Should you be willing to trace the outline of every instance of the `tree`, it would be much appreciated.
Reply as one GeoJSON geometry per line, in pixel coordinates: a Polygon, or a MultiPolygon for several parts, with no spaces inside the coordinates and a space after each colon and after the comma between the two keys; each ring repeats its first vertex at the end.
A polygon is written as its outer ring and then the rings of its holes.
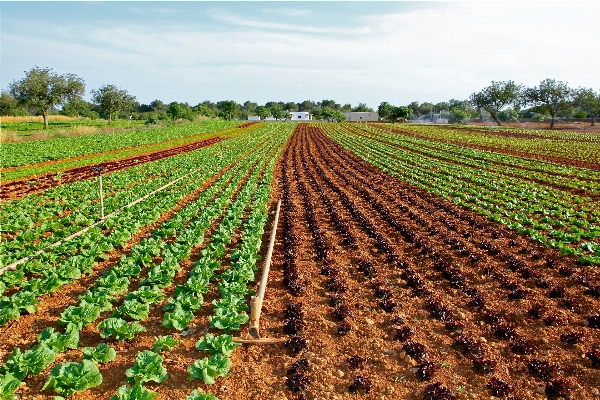
{"type": "Polygon", "coordinates": [[[51,108],[60,105],[67,101],[72,101],[84,95],[85,91],[85,85],[82,79],[73,74],[69,74],[59,75],[53,72],[51,68],[40,68],[36,66],[29,71],[25,73],[26,77],[18,81],[13,81],[9,86],[9,92],[11,96],[17,100],[20,105],[34,108],[43,115],[45,129],[48,129],[48,116],[51,108]]]}
{"type": "Polygon", "coordinates": [[[19,107],[18,101],[7,92],[3,90],[0,94],[0,115],[5,116],[24,116],[28,115],[27,111],[24,107],[19,107]]]}
{"type": "Polygon", "coordinates": [[[335,109],[340,108],[340,105],[338,104],[333,100],[322,100],[320,104],[321,108],[326,108],[335,109]]]}
{"type": "Polygon", "coordinates": [[[294,112],[299,110],[299,105],[294,102],[289,102],[284,104],[284,110],[291,112],[294,112]]]}
{"type": "Polygon", "coordinates": [[[351,110],[354,112],[374,112],[374,110],[366,105],[365,103],[359,103],[358,106],[351,110]]]}
{"type": "Polygon", "coordinates": [[[420,117],[421,115],[421,114],[418,101],[413,101],[407,106],[413,110],[413,114],[417,117],[420,117]]]}
{"type": "Polygon", "coordinates": [[[259,106],[255,108],[255,112],[259,117],[259,118],[263,120],[271,116],[271,110],[267,107],[263,106],[259,106]]]}
{"type": "Polygon", "coordinates": [[[253,102],[249,101],[244,102],[243,106],[242,106],[244,110],[247,110],[248,114],[253,113],[255,112],[255,108],[259,105],[257,103],[253,102]]]}
{"type": "Polygon", "coordinates": [[[391,116],[393,111],[393,107],[390,103],[386,102],[383,102],[379,105],[378,110],[379,118],[384,119],[391,119],[391,116]]]}
{"type": "Polygon", "coordinates": [[[452,108],[449,113],[450,113],[452,123],[453,122],[460,123],[464,123],[468,121],[470,117],[470,113],[459,108],[452,108]]]}
{"type": "Polygon", "coordinates": [[[304,112],[311,112],[315,107],[316,109],[316,104],[313,102],[309,100],[306,100],[304,101],[298,105],[298,110],[304,112]]]}
{"type": "Polygon", "coordinates": [[[592,120],[591,126],[594,126],[596,117],[600,114],[600,93],[596,93],[591,89],[583,88],[579,88],[575,93],[575,105],[577,106],[589,114],[592,120]]]}
{"type": "Polygon", "coordinates": [[[281,120],[280,119],[284,120],[290,117],[290,116],[289,112],[285,110],[280,105],[276,105],[269,108],[270,112],[272,116],[273,117],[277,120],[281,120]]]}
{"type": "Polygon", "coordinates": [[[163,112],[167,110],[168,106],[164,104],[161,100],[156,99],[149,104],[150,110],[150,111],[155,112],[163,112]]]}
{"type": "Polygon", "coordinates": [[[133,109],[137,103],[135,96],[130,96],[126,90],[120,90],[114,85],[105,85],[96,90],[91,90],[92,97],[92,101],[102,109],[104,115],[108,117],[109,124],[112,123],[112,116],[120,111],[127,111],[133,109]]]}
{"type": "Polygon", "coordinates": [[[522,95],[522,86],[516,84],[512,81],[492,81],[491,85],[485,88],[480,93],[472,93],[470,97],[470,101],[473,106],[477,108],[482,108],[486,110],[496,122],[498,126],[502,125],[498,115],[501,110],[508,105],[518,103],[522,95]]]}
{"type": "Polygon", "coordinates": [[[220,111],[221,115],[225,116],[225,119],[231,121],[238,108],[238,104],[234,101],[232,100],[228,100],[226,101],[221,101],[217,103],[217,106],[220,111]]]}
{"type": "Polygon", "coordinates": [[[557,112],[568,109],[573,106],[574,96],[574,91],[565,83],[551,79],[547,79],[539,83],[539,87],[527,88],[524,93],[524,103],[536,106],[544,106],[551,116],[550,130],[554,128],[555,119],[557,112]]]}
{"type": "Polygon", "coordinates": [[[176,102],[171,103],[165,113],[174,121],[180,119],[186,119],[190,121],[194,121],[194,113],[190,106],[186,103],[187,104],[183,104],[176,102]]]}
{"type": "Polygon", "coordinates": [[[392,122],[396,122],[398,120],[404,120],[409,119],[412,115],[413,111],[411,108],[404,106],[398,106],[397,108],[395,105],[392,109],[390,117],[392,121],[392,122]]]}
{"type": "Polygon", "coordinates": [[[333,110],[332,118],[336,120],[338,122],[344,122],[347,118],[346,114],[340,110],[333,110]]]}
{"type": "Polygon", "coordinates": [[[502,110],[498,113],[498,117],[501,121],[506,122],[517,120],[518,116],[518,112],[511,108],[507,109],[502,110]]]}
{"type": "Polygon", "coordinates": [[[433,113],[434,106],[433,104],[428,102],[423,102],[425,103],[421,103],[418,107],[419,111],[418,115],[428,115],[433,113]]]}
{"type": "Polygon", "coordinates": [[[71,117],[87,117],[91,119],[97,119],[100,115],[96,112],[91,110],[90,103],[82,99],[76,99],[76,100],[65,103],[62,108],[59,114],[71,117]]]}

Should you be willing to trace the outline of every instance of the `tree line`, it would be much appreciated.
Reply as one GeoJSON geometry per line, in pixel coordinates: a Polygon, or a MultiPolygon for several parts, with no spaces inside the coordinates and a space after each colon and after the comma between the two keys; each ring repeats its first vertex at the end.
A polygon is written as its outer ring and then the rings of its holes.
{"type": "MultiPolygon", "coordinates": [[[[139,120],[146,120],[148,124],[178,120],[193,120],[199,117],[247,120],[247,116],[256,115],[263,119],[270,117],[280,120],[289,119],[289,112],[307,112],[313,115],[313,119],[345,121],[347,112],[375,112],[363,102],[354,107],[350,104],[341,105],[333,100],[291,102],[271,101],[262,105],[248,100],[242,104],[229,100],[214,102],[207,100],[194,106],[187,103],[173,102],[166,104],[157,99],[149,104],[140,104],[134,96],[114,85],[107,84],[91,91],[91,102],[84,100],[85,82],[74,74],[58,75],[49,68],[35,67],[25,73],[25,77],[10,84],[8,88],[0,93],[0,115],[42,115],[47,129],[49,115],[55,113],[73,117],[106,118],[110,123],[113,118],[130,117],[139,120]]],[[[478,92],[472,93],[469,99],[434,103],[414,101],[405,106],[395,106],[383,101],[378,108],[379,117],[394,122],[398,120],[430,118],[434,113],[453,122],[462,123],[474,118],[491,118],[498,124],[519,118],[532,118],[542,121],[549,115],[553,129],[556,117],[592,118],[592,126],[600,112],[600,94],[589,88],[570,89],[567,84],[553,79],[546,79],[537,86],[528,88],[510,81],[492,81],[491,85],[478,92]]]]}

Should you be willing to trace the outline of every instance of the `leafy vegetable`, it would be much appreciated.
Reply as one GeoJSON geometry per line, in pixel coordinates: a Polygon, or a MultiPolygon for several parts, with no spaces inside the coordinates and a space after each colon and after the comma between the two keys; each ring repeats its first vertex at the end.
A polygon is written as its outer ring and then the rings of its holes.
{"type": "Polygon", "coordinates": [[[188,369],[188,380],[201,379],[207,384],[214,384],[217,377],[225,377],[229,375],[229,370],[232,364],[228,357],[222,354],[214,354],[213,356],[195,361],[188,369]]]}
{"type": "Polygon", "coordinates": [[[187,396],[186,396],[185,400],[219,400],[217,397],[209,393],[202,393],[195,389],[192,393],[187,396]]]}
{"type": "Polygon", "coordinates": [[[80,338],[79,331],[74,329],[67,330],[67,332],[63,334],[59,332],[55,332],[54,327],[48,327],[43,330],[38,337],[38,343],[44,343],[56,353],[65,351],[68,349],[77,349],[79,346],[79,340],[80,338]]]}
{"type": "Polygon", "coordinates": [[[93,304],[82,301],[79,306],[70,306],[61,314],[61,318],[58,320],[59,325],[67,326],[67,330],[73,329],[80,330],[88,324],[94,321],[100,316],[101,308],[93,304]]]}
{"type": "Polygon", "coordinates": [[[153,381],[159,383],[164,382],[168,377],[166,368],[162,364],[164,359],[158,354],[148,350],[141,351],[143,352],[138,353],[135,361],[133,367],[126,371],[127,381],[130,382],[146,382],[153,381]]]}
{"type": "Polygon", "coordinates": [[[186,329],[189,324],[194,317],[194,314],[190,311],[184,310],[180,303],[175,303],[175,308],[174,306],[173,311],[167,312],[164,315],[162,325],[168,328],[173,328],[178,330],[182,330],[186,329]]]}
{"type": "Polygon", "coordinates": [[[110,400],[151,400],[157,397],[159,393],[156,393],[147,389],[142,386],[142,382],[138,382],[130,388],[127,388],[127,386],[122,386],[118,389],[117,394],[111,397],[110,400]]]}
{"type": "Polygon", "coordinates": [[[2,369],[13,374],[14,377],[22,381],[28,375],[35,375],[39,373],[55,361],[55,352],[44,343],[40,343],[24,353],[21,352],[20,348],[15,348],[2,369]]]}
{"type": "Polygon", "coordinates": [[[234,344],[232,335],[223,335],[215,336],[208,332],[203,338],[196,343],[196,349],[202,351],[208,351],[211,355],[218,354],[222,354],[228,357],[230,357],[236,347],[240,346],[239,342],[234,344]]]}
{"type": "Polygon", "coordinates": [[[120,318],[107,318],[98,324],[98,328],[100,331],[100,336],[104,338],[113,337],[119,340],[131,339],[135,337],[135,334],[146,330],[146,328],[142,326],[136,321],[130,323],[120,318]]]}
{"type": "Polygon", "coordinates": [[[57,393],[70,396],[77,392],[82,392],[89,388],[96,387],[102,383],[102,377],[96,365],[91,361],[87,360],[83,360],[81,364],[73,362],[62,363],[55,366],[52,371],[43,389],[53,389],[57,393]]]}
{"type": "Polygon", "coordinates": [[[209,316],[210,328],[215,328],[223,330],[227,333],[232,330],[239,330],[242,324],[248,323],[249,317],[245,312],[239,312],[234,309],[218,308],[214,311],[214,315],[209,316]]]}
{"type": "Polygon", "coordinates": [[[149,304],[147,303],[140,302],[136,299],[132,299],[130,300],[125,300],[121,306],[115,310],[113,315],[116,317],[124,317],[126,316],[134,320],[147,320],[149,313],[149,304]]]}
{"type": "Polygon", "coordinates": [[[169,336],[156,337],[154,338],[156,342],[153,346],[154,351],[159,351],[170,350],[179,344],[179,342],[171,335],[167,335],[169,336]]]}
{"type": "Polygon", "coordinates": [[[116,352],[114,348],[109,346],[105,343],[100,343],[96,348],[92,347],[85,347],[81,349],[84,358],[92,361],[96,363],[105,363],[114,360],[116,356],[116,352]]]}
{"type": "Polygon", "coordinates": [[[20,385],[21,381],[16,378],[9,372],[5,374],[0,374],[0,400],[13,400],[13,395],[16,390],[20,385]]]}

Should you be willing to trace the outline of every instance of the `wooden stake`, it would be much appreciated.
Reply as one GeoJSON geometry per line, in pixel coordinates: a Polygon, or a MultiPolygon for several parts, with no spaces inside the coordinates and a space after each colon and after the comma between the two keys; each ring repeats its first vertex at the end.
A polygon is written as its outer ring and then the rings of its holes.
{"type": "Polygon", "coordinates": [[[100,218],[101,220],[104,219],[104,214],[103,195],[102,175],[102,170],[100,167],[99,174],[99,188],[100,208],[100,218]]]}
{"type": "Polygon", "coordinates": [[[281,203],[279,199],[277,206],[270,241],[263,269],[260,286],[257,295],[251,298],[251,311],[248,332],[254,339],[260,339],[259,328],[259,323],[268,277],[273,250],[281,203]]]}

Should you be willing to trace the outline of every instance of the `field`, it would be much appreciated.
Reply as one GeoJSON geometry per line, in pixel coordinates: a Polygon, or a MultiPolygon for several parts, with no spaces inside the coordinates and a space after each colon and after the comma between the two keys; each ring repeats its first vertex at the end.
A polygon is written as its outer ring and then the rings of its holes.
{"type": "Polygon", "coordinates": [[[555,398],[592,399],[600,396],[600,244],[600,141],[594,133],[499,128],[376,124],[298,123],[218,124],[207,122],[134,133],[122,132],[114,140],[92,136],[12,144],[10,160],[2,164],[1,261],[5,270],[0,279],[0,398],[50,399],[57,395],[79,399],[152,399],[210,399],[209,392],[220,399],[340,399],[347,398],[408,399],[555,398]],[[274,344],[236,345],[231,337],[246,334],[249,298],[257,288],[279,198],[282,203],[270,274],[260,322],[262,336],[280,340],[274,344]],[[100,221],[97,174],[91,167],[103,163],[104,219],[100,221]],[[90,226],[88,230],[71,239],[58,242],[90,226]]]}

